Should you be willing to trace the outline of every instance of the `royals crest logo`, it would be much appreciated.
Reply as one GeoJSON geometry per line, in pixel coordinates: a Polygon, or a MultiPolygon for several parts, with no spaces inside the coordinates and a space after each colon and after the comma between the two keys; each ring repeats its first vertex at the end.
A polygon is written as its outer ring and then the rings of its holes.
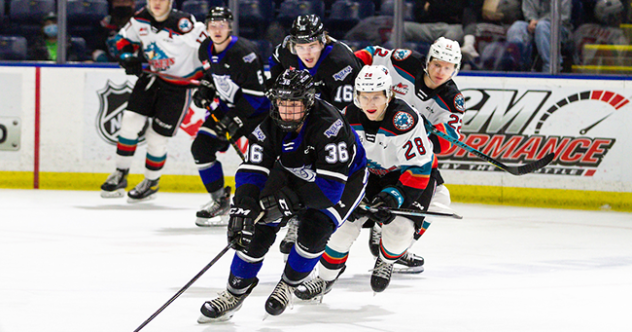
{"type": "MultiPolygon", "coordinates": [[[[105,87],[97,92],[100,106],[96,121],[97,133],[109,144],[116,145],[118,141],[118,133],[121,127],[123,112],[127,106],[127,102],[132,91],[132,85],[128,82],[118,86],[108,80],[105,87]]],[[[139,143],[144,142],[145,138],[144,133],[148,126],[147,122],[140,134],[139,143]]]]}

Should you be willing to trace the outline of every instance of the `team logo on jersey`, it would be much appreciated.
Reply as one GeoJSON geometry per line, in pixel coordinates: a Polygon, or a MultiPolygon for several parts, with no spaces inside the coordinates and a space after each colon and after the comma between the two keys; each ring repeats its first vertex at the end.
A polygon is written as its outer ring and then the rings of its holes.
{"type": "Polygon", "coordinates": [[[311,170],[312,165],[305,165],[305,166],[293,168],[283,166],[286,170],[293,174],[297,177],[305,181],[310,182],[314,182],[316,177],[316,173],[312,168],[311,170]]]}
{"type": "Polygon", "coordinates": [[[401,131],[405,131],[412,127],[414,125],[414,121],[413,117],[409,113],[401,111],[398,111],[393,118],[393,124],[397,129],[401,131]]]}
{"type": "Polygon", "coordinates": [[[243,57],[243,61],[246,63],[250,63],[254,61],[256,58],[256,54],[253,52],[251,52],[251,53],[243,57]]]}
{"type": "Polygon", "coordinates": [[[409,87],[409,86],[400,82],[397,85],[393,86],[393,91],[397,93],[402,95],[406,95],[408,93],[409,87]]]}
{"type": "Polygon", "coordinates": [[[393,59],[394,59],[398,61],[402,61],[409,57],[412,53],[412,51],[411,50],[403,49],[397,49],[393,51],[393,59]]]}
{"type": "Polygon", "coordinates": [[[184,17],[186,18],[181,18],[178,22],[178,27],[183,33],[187,33],[193,29],[193,24],[189,19],[189,18],[184,17]]]}
{"type": "Polygon", "coordinates": [[[457,110],[461,112],[464,112],[465,110],[465,103],[463,95],[460,93],[454,97],[454,105],[457,110]]]}
{"type": "Polygon", "coordinates": [[[161,48],[160,50],[159,46],[154,42],[148,44],[144,51],[145,56],[148,60],[149,65],[156,71],[162,71],[166,70],[175,63],[175,58],[169,58],[165,52],[161,48]]]}
{"type": "Polygon", "coordinates": [[[261,142],[263,142],[266,138],[266,136],[261,129],[259,124],[252,133],[255,137],[256,138],[261,142]]]}
{"type": "Polygon", "coordinates": [[[333,75],[333,78],[337,81],[343,81],[351,72],[352,74],[353,69],[349,64],[348,66],[344,68],[338,72],[333,75]]]}
{"type": "MultiPolygon", "coordinates": [[[[108,80],[105,87],[97,92],[99,100],[99,110],[97,115],[96,124],[98,134],[109,144],[116,145],[118,141],[118,134],[121,127],[123,112],[126,108],[129,97],[134,87],[128,81],[121,85],[116,85],[108,80]]],[[[149,122],[146,122],[139,137],[139,143],[145,141],[145,132],[148,127],[149,122]]]]}
{"type": "Polygon", "coordinates": [[[149,33],[149,31],[147,27],[141,27],[139,30],[139,35],[142,36],[147,36],[149,33]]]}
{"type": "Polygon", "coordinates": [[[341,119],[337,119],[325,132],[325,136],[329,138],[337,136],[340,130],[343,126],[343,123],[341,119]]]}

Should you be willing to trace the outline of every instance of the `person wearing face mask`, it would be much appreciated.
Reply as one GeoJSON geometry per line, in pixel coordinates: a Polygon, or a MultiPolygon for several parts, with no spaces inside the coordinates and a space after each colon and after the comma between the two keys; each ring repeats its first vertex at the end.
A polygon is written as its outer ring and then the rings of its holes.
{"type": "Polygon", "coordinates": [[[91,38],[88,42],[88,47],[93,50],[91,56],[93,61],[98,62],[116,62],[117,60],[113,53],[110,49],[114,46],[113,43],[114,37],[118,32],[130,19],[133,16],[135,8],[135,0],[109,0],[110,8],[109,15],[103,18],[100,22],[95,34],[95,38],[91,38]]]}
{"type": "MultiPolygon", "coordinates": [[[[27,59],[37,61],[57,61],[57,52],[58,42],[57,35],[58,31],[57,22],[57,17],[55,13],[51,12],[43,16],[42,25],[42,32],[33,42],[29,44],[27,59]]],[[[67,61],[83,61],[87,60],[87,56],[83,54],[79,54],[68,38],[67,45],[67,61]]]]}

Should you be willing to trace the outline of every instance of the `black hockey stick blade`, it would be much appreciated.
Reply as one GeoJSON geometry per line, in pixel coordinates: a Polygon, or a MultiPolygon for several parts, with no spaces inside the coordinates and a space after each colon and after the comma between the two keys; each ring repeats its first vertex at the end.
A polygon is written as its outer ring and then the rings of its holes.
{"type": "Polygon", "coordinates": [[[400,215],[417,216],[424,217],[429,216],[434,217],[438,217],[459,219],[463,219],[463,217],[455,213],[446,213],[425,211],[410,209],[398,209],[381,206],[379,207],[373,207],[366,205],[360,205],[361,208],[366,210],[370,212],[387,211],[393,213],[391,214],[400,215]]]}
{"type": "Polygon", "coordinates": [[[138,327],[133,331],[135,332],[139,331],[156,317],[168,306],[183,293],[213,265],[232,247],[233,243],[230,243],[220,251],[213,260],[209,263],[195,276],[161,307],[138,327]]]}
{"type": "Polygon", "coordinates": [[[429,126],[426,128],[434,134],[458,146],[482,159],[499,168],[513,175],[522,175],[530,173],[547,165],[554,159],[555,155],[554,153],[549,153],[544,157],[531,163],[519,166],[508,166],[476,149],[440,131],[433,127],[429,126]]]}

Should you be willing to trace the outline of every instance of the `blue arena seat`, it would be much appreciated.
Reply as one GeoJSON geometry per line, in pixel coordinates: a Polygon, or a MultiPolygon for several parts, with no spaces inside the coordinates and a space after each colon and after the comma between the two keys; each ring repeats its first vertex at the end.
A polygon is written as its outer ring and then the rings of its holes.
{"type": "Polygon", "coordinates": [[[27,41],[25,37],[19,36],[0,36],[0,60],[26,60],[27,56],[27,41]]]}
{"type": "MultiPolygon", "coordinates": [[[[395,0],[384,0],[381,4],[380,11],[380,15],[393,16],[394,12],[395,0]]],[[[414,21],[414,13],[413,11],[414,3],[409,1],[404,1],[404,21],[414,21]]]]}
{"type": "Polygon", "coordinates": [[[363,19],[375,15],[375,4],[369,0],[358,0],[354,1],[350,0],[338,0],[332,4],[330,16],[324,20],[327,31],[335,38],[341,39],[344,34],[351,29],[363,19]]]}
{"type": "Polygon", "coordinates": [[[283,26],[288,27],[290,26],[297,16],[301,15],[310,14],[314,14],[318,15],[322,19],[324,19],[325,11],[325,7],[323,1],[305,0],[287,0],[280,4],[279,12],[277,19],[283,26]]]}
{"type": "Polygon", "coordinates": [[[195,17],[197,21],[204,22],[206,15],[211,7],[206,0],[185,0],[182,5],[182,11],[191,14],[195,17]]]}
{"type": "Polygon", "coordinates": [[[249,39],[262,39],[269,24],[273,18],[273,6],[271,0],[239,0],[239,35],[240,35],[249,39]]]}
{"type": "Polygon", "coordinates": [[[67,0],[67,16],[69,25],[81,24],[90,25],[95,25],[108,14],[108,2],[105,0],[67,0]]]}
{"type": "Polygon", "coordinates": [[[22,23],[41,24],[42,19],[48,12],[56,12],[55,0],[12,0],[10,3],[9,14],[10,20],[15,23],[22,23]]]}

